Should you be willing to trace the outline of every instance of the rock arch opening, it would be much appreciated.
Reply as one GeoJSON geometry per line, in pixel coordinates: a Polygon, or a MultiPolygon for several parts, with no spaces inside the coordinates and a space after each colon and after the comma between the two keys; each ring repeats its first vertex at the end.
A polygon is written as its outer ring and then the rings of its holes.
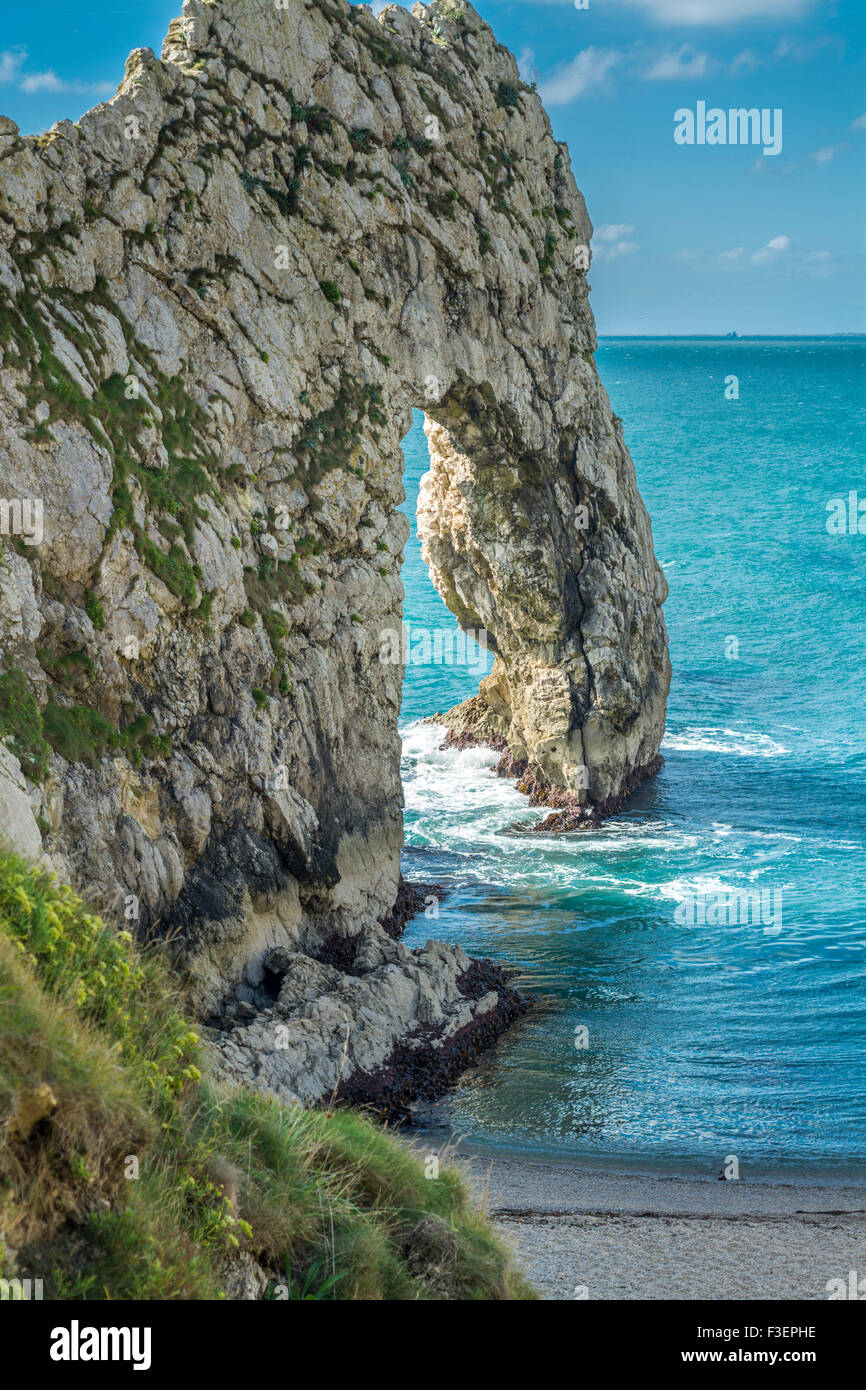
{"type": "Polygon", "coordinates": [[[489,673],[494,657],[488,646],[487,631],[481,627],[464,629],[433,582],[429,564],[423,555],[418,526],[418,514],[431,469],[429,445],[424,431],[424,413],[416,408],[411,429],[400,444],[404,459],[403,482],[407,500],[400,507],[412,528],[405,545],[401,574],[404,590],[402,631],[398,638],[404,670],[401,716],[403,726],[444,712],[477,694],[479,682],[489,673]]]}

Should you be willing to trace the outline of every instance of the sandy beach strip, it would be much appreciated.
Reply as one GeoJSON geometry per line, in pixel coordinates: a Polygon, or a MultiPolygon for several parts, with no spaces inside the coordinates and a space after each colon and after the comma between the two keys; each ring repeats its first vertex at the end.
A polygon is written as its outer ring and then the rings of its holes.
{"type": "Polygon", "coordinates": [[[455,1156],[477,1196],[514,1252],[517,1260],[544,1299],[694,1300],[763,1299],[828,1300],[828,1280],[849,1280],[850,1270],[866,1280],[866,1185],[750,1182],[619,1172],[479,1155],[460,1149],[455,1156]]]}

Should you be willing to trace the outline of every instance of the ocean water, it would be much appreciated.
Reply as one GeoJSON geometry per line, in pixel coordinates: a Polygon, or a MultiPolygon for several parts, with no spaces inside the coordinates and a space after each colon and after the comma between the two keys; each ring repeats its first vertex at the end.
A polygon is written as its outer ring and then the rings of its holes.
{"type": "MultiPolygon", "coordinates": [[[[666,605],[673,669],[663,767],[603,829],[555,838],[515,834],[514,823],[539,818],[510,782],[493,776],[493,753],[440,751],[440,733],[418,721],[475,691],[480,667],[408,664],[402,713],[407,877],[448,887],[437,917],[417,918],[407,930],[407,945],[435,937],[460,941],[468,952],[515,964],[536,1005],[422,1121],[477,1148],[603,1164],[715,1174],[734,1155],[742,1177],[865,1175],[864,1089],[866,1064],[866,535],[828,533],[828,500],[866,493],[866,342],[859,340],[626,340],[602,341],[597,362],[630,447],[671,592],[666,605]],[[690,893],[710,904],[737,890],[765,891],[766,912],[757,920],[691,926],[674,915],[690,893]],[[725,378],[738,377],[739,399],[725,399],[725,378]]],[[[425,571],[414,530],[403,566],[409,627],[456,628],[425,571]]],[[[407,512],[414,517],[418,480],[429,464],[419,416],[405,442],[407,512]]]]}

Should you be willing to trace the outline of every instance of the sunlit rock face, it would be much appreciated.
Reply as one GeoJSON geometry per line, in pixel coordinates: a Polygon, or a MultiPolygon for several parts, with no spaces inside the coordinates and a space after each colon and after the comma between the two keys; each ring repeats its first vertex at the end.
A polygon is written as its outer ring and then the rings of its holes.
{"type": "MultiPolygon", "coordinates": [[[[260,1015],[276,950],[320,961],[322,941],[352,938],[351,966],[372,983],[355,999],[319,973],[316,1067],[287,1044],[267,1085],[305,1096],[374,1065],[417,1028],[443,1038],[496,1015],[496,988],[466,1007],[465,957],[396,952],[377,925],[397,896],[402,828],[398,718],[403,666],[382,658],[384,636],[400,631],[404,521],[401,444],[416,406],[426,411],[432,458],[419,513],[432,578],[464,626],[486,628],[499,660],[478,698],[451,725],[507,747],[536,782],[608,808],[658,754],[669,674],[661,604],[666,594],[628,453],[596,371],[586,278],[591,227],[563,146],[507,53],[468,4],[372,12],[332,0],[187,0],[158,58],[144,48],[131,54],[117,95],[82,118],[29,138],[0,118],[0,497],[41,502],[38,528],[12,509],[0,572],[0,718],[6,741],[0,795],[21,809],[19,843],[42,851],[114,921],[171,935],[185,959],[194,1004],[206,1015],[232,1003],[260,1015]],[[366,1009],[368,1023],[351,1036],[343,1062],[345,1022],[366,1009]],[[375,1029],[376,1008],[400,1023],[375,1029]]],[[[233,1054],[233,1075],[256,1069],[262,1039],[233,1054]]],[[[302,1019],[311,1001],[293,995],[286,1009],[302,1019]]]]}
{"type": "Polygon", "coordinates": [[[593,366],[580,407],[590,426],[570,427],[570,444],[555,428],[537,455],[519,452],[491,459],[486,449],[458,451],[460,428],[427,421],[432,468],[423,481],[418,513],[423,553],[437,588],[465,626],[485,627],[497,660],[477,696],[441,716],[453,740],[489,742],[506,751],[502,770],[515,772],[539,801],[582,809],[587,821],[611,814],[643,777],[657,770],[670,678],[666,633],[661,608],[668,587],[654,556],[649,520],[637,490],[633,465],[593,366]],[[571,461],[567,468],[557,459],[556,443],[571,461]]]}

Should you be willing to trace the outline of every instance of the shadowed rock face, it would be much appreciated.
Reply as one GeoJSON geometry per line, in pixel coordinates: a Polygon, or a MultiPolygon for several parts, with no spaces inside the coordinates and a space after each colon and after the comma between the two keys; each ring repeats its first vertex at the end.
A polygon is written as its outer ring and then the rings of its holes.
{"type": "MultiPolygon", "coordinates": [[[[450,718],[463,733],[505,741],[538,783],[607,804],[658,754],[669,674],[661,604],[666,593],[628,453],[592,360],[595,338],[581,251],[592,235],[583,201],[537,96],[520,83],[514,60],[470,7],[390,8],[379,18],[336,0],[187,0],[161,55],[137,49],[112,101],[35,139],[0,121],[0,497],[43,500],[44,533],[5,539],[0,585],[1,680],[0,711],[8,749],[0,761],[0,793],[29,853],[39,838],[60,874],[84,886],[106,912],[177,936],[203,1013],[232,997],[253,1009],[269,952],[312,952],[331,933],[359,936],[367,1015],[393,1007],[398,1028],[364,1034],[363,1054],[342,1059],[346,1007],[319,1008],[315,1079],[287,1046],[277,1071],[292,1094],[319,1094],[362,1065],[366,1075],[414,1026],[466,1029],[474,1005],[454,990],[466,958],[405,959],[376,925],[397,896],[402,825],[397,724],[403,666],[379,657],[401,623],[402,451],[413,405],[425,409],[432,464],[419,512],[433,580],[466,627],[486,627],[499,660],[477,699],[450,718]]],[[[243,1074],[257,1048],[237,1045],[233,1074],[243,1074]]],[[[312,1004],[292,998],[293,1021],[312,1004]]]]}

